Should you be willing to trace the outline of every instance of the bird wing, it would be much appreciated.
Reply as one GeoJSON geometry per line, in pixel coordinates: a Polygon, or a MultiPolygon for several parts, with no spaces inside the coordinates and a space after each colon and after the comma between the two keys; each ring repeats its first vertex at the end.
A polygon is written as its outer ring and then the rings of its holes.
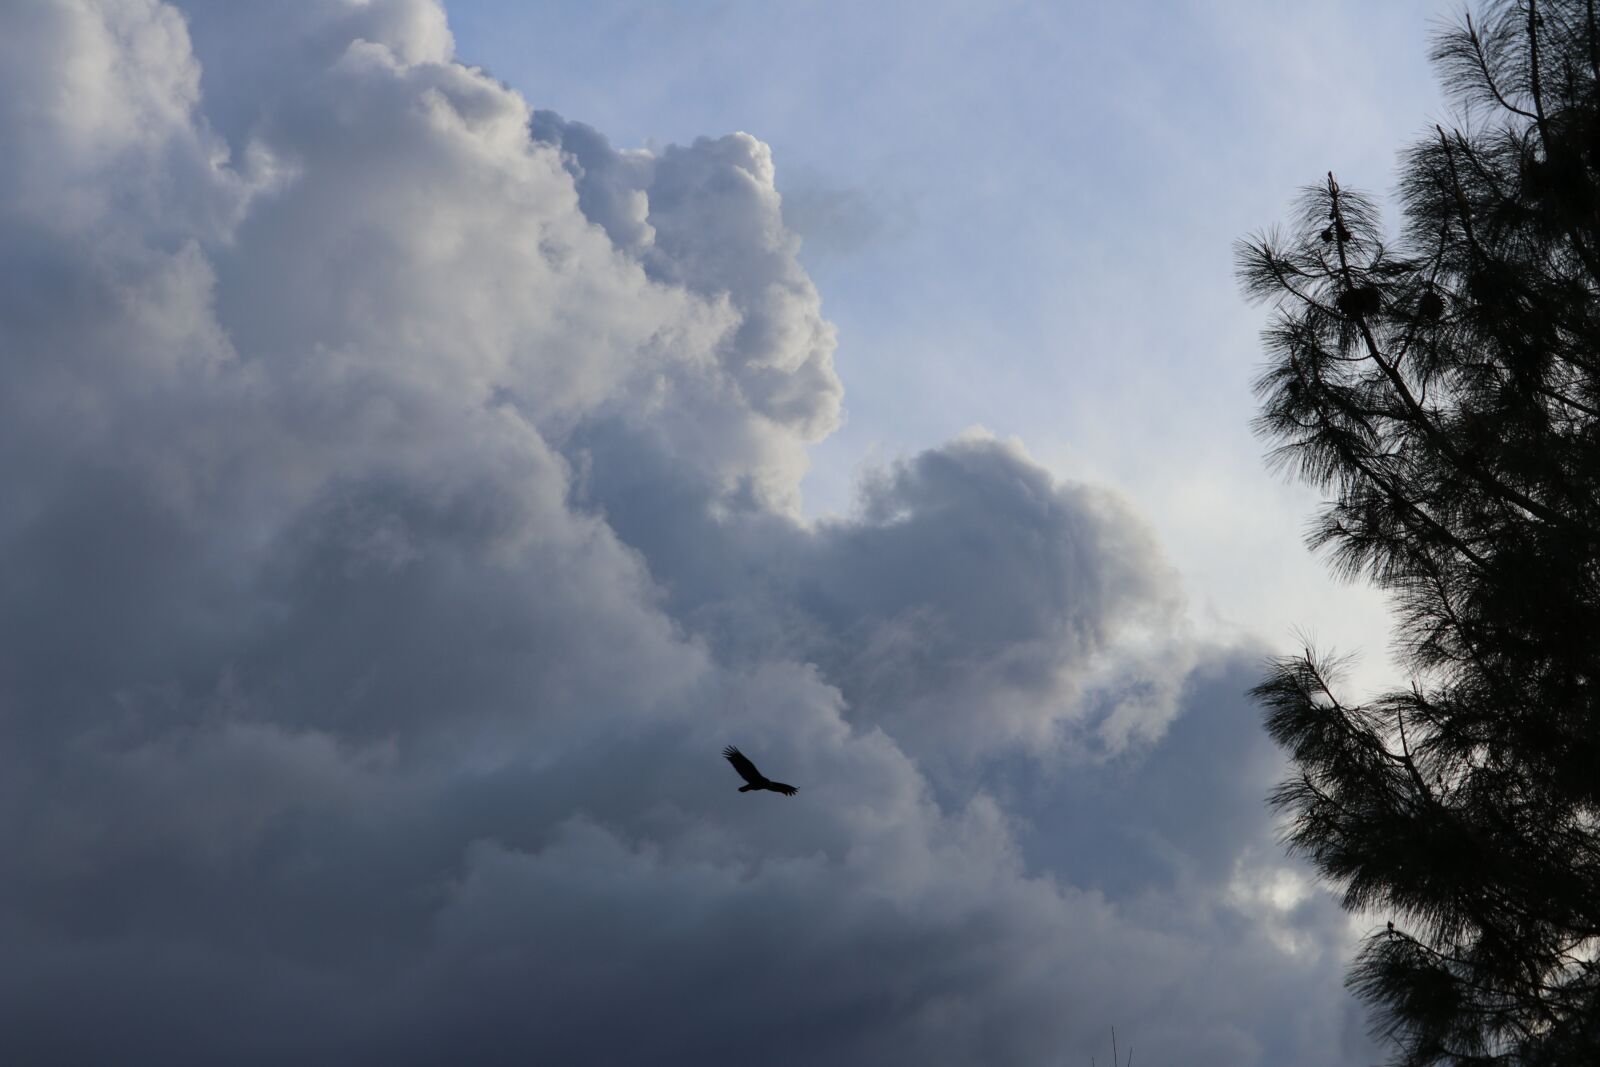
{"type": "Polygon", "coordinates": [[[752,762],[735,747],[730,745],[723,750],[723,754],[746,782],[752,785],[762,784],[766,781],[752,762]]]}
{"type": "Polygon", "coordinates": [[[767,789],[778,792],[789,797],[795,795],[798,791],[797,787],[783,783],[769,781],[766,785],[767,789]]]}

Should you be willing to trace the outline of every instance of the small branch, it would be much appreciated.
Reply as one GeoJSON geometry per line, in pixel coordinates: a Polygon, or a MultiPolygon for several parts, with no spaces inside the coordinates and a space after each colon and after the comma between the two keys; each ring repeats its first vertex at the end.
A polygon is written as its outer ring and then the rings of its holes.
{"type": "Polygon", "coordinates": [[[1587,32],[1588,54],[1592,75],[1597,83],[1600,83],[1600,30],[1597,26],[1595,0],[1586,0],[1587,32]]]}
{"type": "Polygon", "coordinates": [[[1530,49],[1530,87],[1536,112],[1535,119],[1548,159],[1550,148],[1550,142],[1542,96],[1538,27],[1542,20],[1537,11],[1537,0],[1528,0],[1527,17],[1527,31],[1530,49]]]}
{"type": "Polygon", "coordinates": [[[1395,711],[1402,747],[1402,762],[1409,774],[1414,784],[1420,791],[1424,799],[1431,804],[1436,802],[1435,798],[1415,764],[1411,754],[1405,732],[1403,714],[1397,704],[1395,711]]]}
{"type": "Polygon", "coordinates": [[[1501,93],[1488,67],[1481,39],[1468,13],[1466,20],[1470,40],[1485,84],[1502,107],[1520,116],[1530,119],[1536,119],[1535,115],[1513,105],[1501,93]]]}

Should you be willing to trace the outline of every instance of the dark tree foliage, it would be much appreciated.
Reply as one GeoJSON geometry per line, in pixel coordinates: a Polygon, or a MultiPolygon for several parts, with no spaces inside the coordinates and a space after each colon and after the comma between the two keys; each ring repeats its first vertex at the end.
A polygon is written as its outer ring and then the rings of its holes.
{"type": "Polygon", "coordinates": [[[1289,821],[1286,842],[1343,890],[1346,908],[1393,922],[1364,941],[1348,978],[1406,1064],[1600,1065],[1600,429],[1600,25],[1594,0],[1498,2],[1439,39],[1433,56],[1460,108],[1458,129],[1435,128],[1404,156],[1400,193],[1405,225],[1398,241],[1385,241],[1373,203],[1329,179],[1307,191],[1296,226],[1240,245],[1241,276],[1251,296],[1273,303],[1257,425],[1278,464],[1329,493],[1308,539],[1346,576],[1370,578],[1392,595],[1409,686],[1358,706],[1339,698],[1335,665],[1313,652],[1279,662],[1252,695],[1264,706],[1268,731],[1291,754],[1295,772],[1272,796],[1289,821]]]}

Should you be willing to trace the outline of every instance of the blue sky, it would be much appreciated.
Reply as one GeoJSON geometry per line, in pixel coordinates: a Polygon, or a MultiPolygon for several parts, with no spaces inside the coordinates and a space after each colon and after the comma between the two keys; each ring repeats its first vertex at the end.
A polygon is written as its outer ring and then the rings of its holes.
{"type": "Polygon", "coordinates": [[[18,872],[0,883],[0,1061],[153,1064],[703,1063],[750,1056],[778,1065],[1105,1063],[1112,1024],[1147,1065],[1356,1067],[1381,1056],[1341,978],[1354,944],[1385,917],[1346,914],[1281,847],[1264,796],[1286,770],[1244,694],[1296,626],[1367,656],[1357,687],[1386,683],[1386,618],[1372,592],[1333,584],[1299,542],[1317,494],[1269,475],[1249,426],[1262,310],[1240,300],[1232,242],[1288,216],[1296,190],[1334,168],[1344,184],[1386,191],[1398,151],[1442,112],[1425,56],[1434,7],[1390,4],[656,4],[308,0],[270,7],[219,0],[41,0],[0,10],[0,371],[0,844],[18,872]],[[743,793],[720,751],[731,743],[800,794],[743,793]]]}

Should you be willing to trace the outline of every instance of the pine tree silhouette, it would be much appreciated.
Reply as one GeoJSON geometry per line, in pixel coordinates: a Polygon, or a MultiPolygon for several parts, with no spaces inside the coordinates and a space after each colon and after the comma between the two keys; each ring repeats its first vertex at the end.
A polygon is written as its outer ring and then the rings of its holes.
{"type": "Polygon", "coordinates": [[[1408,685],[1362,705],[1340,698],[1338,663],[1312,649],[1278,663],[1253,693],[1296,770],[1272,798],[1292,818],[1286,842],[1343,890],[1346,908],[1394,918],[1364,941],[1348,978],[1405,1064],[1600,1064],[1600,499],[1600,26],[1594,0],[1499,2],[1439,38],[1433,57],[1460,110],[1456,128],[1437,127],[1405,155],[1400,188],[1405,228],[1396,242],[1385,240],[1374,203],[1328,178],[1307,191],[1295,226],[1241,243],[1239,272],[1249,295],[1273,303],[1257,425],[1276,463],[1330,495],[1308,538],[1342,576],[1367,578],[1392,595],[1408,685]]]}

